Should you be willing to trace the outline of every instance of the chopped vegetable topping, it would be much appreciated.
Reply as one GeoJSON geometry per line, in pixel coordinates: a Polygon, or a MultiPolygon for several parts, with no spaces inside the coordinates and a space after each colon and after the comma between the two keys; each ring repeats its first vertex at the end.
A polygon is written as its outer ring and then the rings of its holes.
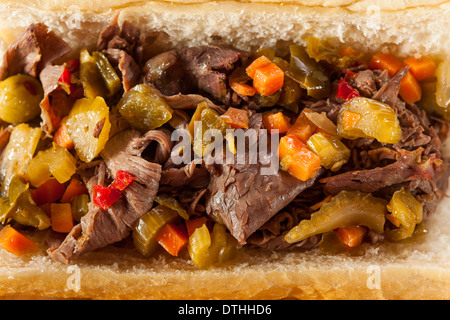
{"type": "Polygon", "coordinates": [[[291,128],[290,119],[287,117],[281,112],[276,112],[278,113],[268,113],[263,116],[263,121],[265,128],[272,134],[276,129],[279,134],[288,132],[291,128]]]}
{"type": "Polygon", "coordinates": [[[166,224],[156,237],[156,241],[169,253],[174,256],[178,256],[179,251],[187,245],[188,239],[184,231],[180,225],[171,224],[166,224]]]}
{"type": "Polygon", "coordinates": [[[283,86],[284,80],[284,73],[278,66],[265,56],[261,56],[251,63],[246,69],[247,75],[253,79],[253,86],[257,93],[265,96],[269,96],[280,90],[283,86]]]}
{"type": "Polygon", "coordinates": [[[338,91],[337,96],[345,101],[347,101],[351,99],[356,97],[360,97],[360,94],[347,83],[343,77],[339,82],[338,85],[338,91]]]}
{"type": "MultiPolygon", "coordinates": [[[[189,256],[195,266],[206,269],[224,263],[233,257],[238,244],[272,249],[317,246],[326,252],[354,254],[364,249],[363,242],[398,241],[412,237],[423,229],[422,220],[430,215],[444,192],[441,177],[448,177],[449,160],[443,156],[442,144],[449,132],[450,108],[450,60],[435,61],[430,57],[417,55],[403,60],[389,53],[369,55],[350,46],[334,47],[328,39],[305,37],[303,46],[291,44],[288,52],[262,46],[255,52],[246,52],[219,45],[179,48],[153,55],[145,62],[142,58],[159,50],[146,50],[145,38],[130,23],[124,22],[122,27],[112,25],[99,36],[98,51],[80,50],[78,60],[49,59],[47,49],[34,54],[19,41],[8,52],[20,53],[3,57],[6,64],[0,87],[0,223],[4,226],[0,233],[0,246],[17,255],[38,251],[38,245],[15,230],[47,229],[74,237],[47,251],[52,258],[65,262],[87,251],[124,239],[130,231],[136,250],[147,257],[162,247],[172,256],[189,256]],[[95,217],[98,212],[115,218],[106,224],[95,217]],[[183,141],[174,144],[174,135],[183,136],[183,141]],[[278,152],[274,164],[270,153],[278,152]]],[[[23,39],[42,49],[39,37],[28,37],[38,29],[30,27],[23,39]]]]}
{"type": "Polygon", "coordinates": [[[110,188],[113,188],[122,191],[132,183],[136,178],[136,177],[129,173],[123,170],[117,170],[116,175],[114,180],[110,186],[110,188]]]}
{"type": "Polygon", "coordinates": [[[20,256],[25,254],[29,254],[38,251],[38,245],[27,237],[20,233],[10,226],[5,226],[0,232],[0,246],[9,252],[15,254],[16,256],[20,256]]]}
{"type": "Polygon", "coordinates": [[[366,226],[377,233],[382,234],[384,230],[386,208],[386,204],[383,199],[375,198],[369,193],[342,191],[328,202],[324,203],[319,210],[311,215],[311,219],[307,220],[303,220],[295,227],[290,230],[285,236],[285,240],[290,243],[301,241],[313,235],[330,231],[334,229],[358,225],[366,226]]]}
{"type": "Polygon", "coordinates": [[[347,139],[368,138],[375,138],[380,142],[393,144],[398,143],[401,139],[401,130],[399,121],[394,110],[387,105],[378,101],[366,98],[359,97],[350,100],[344,104],[339,113],[337,124],[337,130],[339,135],[347,139]]]}

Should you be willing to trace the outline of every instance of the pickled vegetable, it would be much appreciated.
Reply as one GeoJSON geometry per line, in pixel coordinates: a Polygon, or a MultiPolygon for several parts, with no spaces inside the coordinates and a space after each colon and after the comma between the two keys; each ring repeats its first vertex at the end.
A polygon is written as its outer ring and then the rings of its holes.
{"type": "Polygon", "coordinates": [[[187,220],[189,219],[189,215],[186,209],[182,206],[180,202],[174,198],[167,195],[159,195],[155,196],[154,201],[161,205],[162,205],[176,211],[183,219],[187,220]]]}
{"type": "Polygon", "coordinates": [[[439,64],[436,70],[437,83],[436,88],[436,100],[438,105],[442,108],[446,109],[450,109],[450,59],[448,59],[443,62],[439,64]]]}
{"type": "Polygon", "coordinates": [[[437,81],[428,81],[422,83],[422,98],[417,104],[428,113],[436,115],[447,120],[450,120],[450,103],[448,108],[446,107],[441,107],[439,104],[438,106],[436,92],[437,81]]]}
{"type": "Polygon", "coordinates": [[[161,95],[156,90],[149,86],[141,84],[139,84],[126,93],[119,102],[117,107],[120,113],[130,124],[134,128],[144,132],[158,128],[167,122],[172,118],[172,110],[161,95]]]}
{"type": "Polygon", "coordinates": [[[386,207],[386,203],[383,199],[375,198],[370,194],[357,191],[341,191],[328,202],[324,203],[319,210],[312,214],[309,220],[303,220],[286,234],[285,239],[288,243],[292,243],[301,241],[313,235],[320,234],[331,231],[337,228],[360,225],[366,226],[375,232],[381,234],[384,230],[386,207]]]}
{"type": "Polygon", "coordinates": [[[0,169],[0,180],[2,183],[2,196],[6,196],[12,178],[16,174],[23,175],[25,169],[31,160],[35,152],[37,146],[40,140],[41,134],[42,132],[40,128],[32,128],[26,124],[20,124],[15,126],[10,135],[9,141],[2,154],[0,169]]]}
{"type": "MultiPolygon", "coordinates": [[[[223,139],[226,135],[226,130],[231,128],[219,114],[218,112],[208,107],[206,108],[201,104],[196,108],[201,110],[200,119],[201,123],[193,127],[193,149],[195,154],[201,157],[209,153],[213,150],[215,143],[218,143],[218,141],[213,141],[213,138],[217,132],[221,134],[223,139]]],[[[191,128],[191,124],[195,119],[193,118],[197,115],[195,113],[189,126],[189,130],[191,128]]]]}
{"type": "Polygon", "coordinates": [[[316,176],[321,168],[320,159],[318,155],[308,149],[306,145],[300,140],[296,136],[287,134],[280,139],[278,151],[278,155],[281,160],[280,163],[280,169],[288,172],[297,179],[304,181],[316,176]]]}
{"type": "Polygon", "coordinates": [[[205,268],[211,266],[214,261],[208,252],[212,242],[211,235],[205,223],[204,225],[196,229],[189,238],[188,247],[188,251],[192,261],[197,266],[201,268],[205,268]]]}
{"type": "Polygon", "coordinates": [[[337,135],[337,128],[335,124],[327,117],[325,112],[320,113],[316,112],[307,112],[305,109],[303,113],[304,113],[305,117],[309,119],[317,128],[326,133],[330,135],[337,135]]]}
{"type": "Polygon", "coordinates": [[[93,52],[92,57],[86,49],[83,49],[80,54],[80,80],[83,86],[85,96],[89,99],[94,99],[98,96],[103,97],[108,97],[112,96],[120,90],[121,84],[120,79],[114,69],[110,64],[106,57],[101,52],[93,52]]]}
{"type": "Polygon", "coordinates": [[[96,51],[92,53],[92,57],[95,61],[97,67],[103,79],[106,86],[108,92],[107,95],[109,97],[114,95],[120,90],[121,86],[121,81],[114,69],[109,62],[105,55],[100,52],[96,51]]]}
{"type": "Polygon", "coordinates": [[[11,220],[11,219],[23,225],[34,227],[40,230],[48,228],[51,224],[49,217],[45,214],[43,210],[36,205],[32,198],[29,186],[25,181],[25,180],[17,175],[12,178],[7,198],[1,198],[0,205],[0,222],[4,224],[11,220]]]}
{"type": "Polygon", "coordinates": [[[192,261],[197,267],[206,269],[218,263],[223,263],[233,257],[236,244],[231,235],[227,233],[224,225],[216,223],[213,228],[212,232],[210,233],[205,223],[193,232],[189,238],[188,251],[192,261]]]}
{"type": "Polygon", "coordinates": [[[254,55],[255,55],[255,59],[256,58],[263,56],[267,57],[269,60],[273,60],[274,59],[276,54],[275,50],[272,49],[267,47],[261,47],[259,48],[258,48],[254,55]]]}
{"type": "Polygon", "coordinates": [[[318,62],[320,61],[324,61],[331,65],[339,68],[343,70],[349,67],[357,61],[363,57],[363,54],[355,52],[351,55],[342,55],[326,41],[319,39],[315,37],[305,37],[306,45],[306,49],[308,56],[314,59],[318,62]]]}
{"type": "Polygon", "coordinates": [[[89,195],[85,194],[84,194],[73,197],[71,201],[71,207],[73,219],[78,222],[80,222],[82,217],[87,214],[89,209],[88,205],[90,201],[89,195]]]}
{"type": "Polygon", "coordinates": [[[158,245],[156,237],[161,230],[166,224],[171,223],[178,217],[178,213],[170,208],[160,205],[158,205],[140,218],[132,233],[133,241],[136,248],[142,255],[147,256],[151,254],[157,249],[158,245]]]}
{"type": "Polygon", "coordinates": [[[378,101],[366,98],[358,97],[352,99],[344,104],[339,113],[337,123],[337,131],[339,135],[347,139],[368,138],[375,138],[380,142],[393,144],[398,143],[401,139],[402,134],[400,124],[394,110],[387,105],[378,101]]]}
{"type": "Polygon", "coordinates": [[[324,70],[314,59],[310,58],[303,47],[296,45],[291,45],[290,48],[291,57],[290,62],[290,67],[286,74],[292,79],[299,83],[301,87],[307,90],[307,94],[312,97],[318,99],[329,97],[330,87],[330,81],[324,70]]]}
{"type": "Polygon", "coordinates": [[[272,95],[278,91],[283,87],[284,79],[284,72],[274,63],[270,59],[263,55],[258,58],[251,63],[246,69],[248,76],[253,79],[253,86],[256,90],[256,92],[264,96],[268,96],[272,95]]]}
{"type": "Polygon", "coordinates": [[[84,98],[76,101],[70,113],[66,122],[68,132],[74,144],[75,149],[80,159],[85,162],[91,162],[102,151],[108,139],[111,126],[109,119],[109,109],[103,98],[98,97],[93,100],[89,100],[84,98]]]}
{"type": "Polygon", "coordinates": [[[282,92],[278,91],[273,94],[269,95],[255,94],[253,97],[253,101],[254,99],[255,103],[262,107],[272,107],[276,105],[280,99],[281,93],[282,92]]]}
{"type": "Polygon", "coordinates": [[[298,104],[300,99],[302,95],[302,90],[299,84],[290,78],[289,77],[285,77],[283,88],[282,88],[279,100],[278,99],[277,104],[295,113],[298,113],[298,104]]]}
{"type": "Polygon", "coordinates": [[[52,175],[60,183],[64,183],[69,180],[76,171],[76,160],[67,149],[66,149],[55,144],[48,149],[39,152],[30,162],[25,171],[25,173],[31,185],[37,187],[48,180],[52,175]]]}
{"type": "Polygon", "coordinates": [[[194,138],[194,130],[196,125],[195,122],[200,121],[201,121],[201,117],[202,111],[209,108],[208,104],[206,102],[202,102],[198,104],[196,109],[193,115],[192,116],[188,126],[188,130],[191,136],[193,142],[194,138]]]}
{"type": "Polygon", "coordinates": [[[350,151],[337,137],[333,136],[327,136],[320,132],[313,135],[308,139],[307,143],[308,147],[318,155],[322,166],[334,172],[338,171],[350,158],[350,151]]]}
{"type": "Polygon", "coordinates": [[[39,115],[41,110],[39,104],[43,98],[43,90],[41,85],[37,79],[27,75],[19,74],[10,77],[0,82],[0,119],[9,123],[16,123],[27,122],[33,119],[39,115]]]}
{"type": "Polygon", "coordinates": [[[402,189],[395,192],[392,197],[387,207],[392,216],[400,222],[400,227],[397,229],[393,229],[386,232],[388,239],[395,241],[401,240],[411,237],[417,224],[422,223],[423,212],[423,208],[420,202],[416,200],[412,194],[402,189]]]}

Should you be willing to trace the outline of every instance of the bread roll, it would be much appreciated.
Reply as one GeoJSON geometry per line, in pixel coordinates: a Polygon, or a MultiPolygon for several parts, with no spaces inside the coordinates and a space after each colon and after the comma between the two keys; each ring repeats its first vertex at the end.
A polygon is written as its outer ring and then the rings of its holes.
{"type": "MultiPolygon", "coordinates": [[[[426,222],[428,233],[397,243],[385,243],[375,246],[366,245],[366,254],[361,256],[327,255],[316,249],[305,251],[299,250],[272,252],[245,249],[228,265],[207,270],[197,269],[186,256],[175,258],[163,252],[150,258],[141,257],[136,251],[112,246],[81,256],[70,265],[59,264],[47,256],[44,246],[38,255],[18,257],[0,249],[0,296],[6,298],[162,299],[446,299],[450,299],[450,199],[443,199],[437,210],[426,222]]],[[[0,1],[0,47],[2,52],[30,23],[43,22],[71,45],[75,54],[83,47],[94,48],[99,34],[119,11],[119,23],[127,20],[139,26],[144,34],[159,36],[161,45],[176,47],[206,44],[217,38],[240,49],[249,50],[263,46],[278,47],[281,51],[290,42],[302,44],[305,35],[329,39],[334,44],[348,44],[361,51],[371,53],[387,50],[401,57],[423,54],[446,60],[450,51],[450,39],[447,32],[450,28],[450,1],[431,0],[388,1],[376,0],[349,0],[239,1],[162,1],[92,0],[74,1],[64,0],[42,1],[23,0],[19,1],[0,1]]],[[[46,234],[35,234],[36,238],[46,234]]]]}

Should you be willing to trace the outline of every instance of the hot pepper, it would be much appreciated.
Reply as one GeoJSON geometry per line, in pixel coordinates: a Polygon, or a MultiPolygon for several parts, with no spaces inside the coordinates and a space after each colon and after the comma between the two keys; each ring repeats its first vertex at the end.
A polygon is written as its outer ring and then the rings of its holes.
{"type": "Polygon", "coordinates": [[[80,64],[80,60],[78,59],[72,59],[74,60],[69,60],[65,65],[63,72],[58,80],[58,82],[62,89],[68,94],[72,96],[73,96],[76,91],[77,87],[77,85],[71,82],[71,78],[72,74],[73,74],[79,70],[80,64]]]}
{"type": "Polygon", "coordinates": [[[337,89],[338,90],[337,94],[337,97],[347,101],[353,98],[357,97],[361,97],[359,93],[348,84],[344,78],[343,78],[339,81],[337,89]]]}
{"type": "Polygon", "coordinates": [[[112,188],[122,191],[131,184],[131,182],[135,180],[137,178],[131,174],[127,172],[122,170],[117,170],[115,179],[113,182],[110,186],[112,188]]]}
{"type": "Polygon", "coordinates": [[[109,187],[98,185],[93,186],[94,190],[94,204],[102,209],[106,210],[118,200],[122,196],[122,191],[132,183],[136,178],[131,174],[127,172],[119,169],[116,173],[116,177],[109,187]]]}
{"type": "Polygon", "coordinates": [[[93,200],[95,205],[104,210],[106,210],[113,204],[121,197],[121,191],[117,189],[106,187],[99,185],[97,185],[93,186],[94,190],[94,198],[93,200]]]}

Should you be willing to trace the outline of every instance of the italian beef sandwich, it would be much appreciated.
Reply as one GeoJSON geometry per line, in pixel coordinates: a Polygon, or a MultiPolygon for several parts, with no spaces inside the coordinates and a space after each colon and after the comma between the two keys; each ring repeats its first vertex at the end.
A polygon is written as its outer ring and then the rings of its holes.
{"type": "Polygon", "coordinates": [[[450,2],[413,0],[405,2],[326,0],[265,1],[32,1],[0,1],[0,295],[4,298],[177,299],[450,299],[450,226],[448,184],[450,156],[447,145],[450,115],[450,19],[450,2]]]}

